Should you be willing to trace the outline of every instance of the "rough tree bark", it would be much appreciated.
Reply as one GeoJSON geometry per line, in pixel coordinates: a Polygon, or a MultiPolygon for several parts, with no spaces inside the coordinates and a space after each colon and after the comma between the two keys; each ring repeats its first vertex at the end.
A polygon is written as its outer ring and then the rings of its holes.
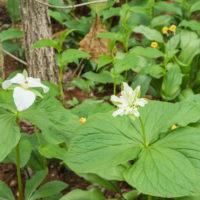
{"type": "Polygon", "coordinates": [[[50,19],[47,13],[48,9],[46,6],[40,4],[33,0],[20,0],[20,8],[24,34],[25,35],[24,39],[24,43],[26,50],[26,55],[28,66],[28,71],[31,76],[40,78],[43,80],[49,81],[57,84],[58,78],[58,70],[55,65],[55,61],[54,52],[53,48],[47,48],[47,47],[35,49],[30,49],[33,43],[40,39],[47,38],[51,38],[52,35],[50,19]]]}
{"type": "Polygon", "coordinates": [[[0,41],[0,75],[3,80],[5,78],[4,74],[5,76],[4,71],[4,61],[3,52],[1,40],[0,41]]]}

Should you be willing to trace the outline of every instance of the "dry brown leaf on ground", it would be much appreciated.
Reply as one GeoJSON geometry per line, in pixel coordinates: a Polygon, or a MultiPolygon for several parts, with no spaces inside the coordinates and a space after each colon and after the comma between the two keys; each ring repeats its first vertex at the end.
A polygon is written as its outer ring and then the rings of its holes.
{"type": "Polygon", "coordinates": [[[109,55],[110,55],[109,50],[109,40],[104,38],[97,38],[96,36],[102,33],[108,32],[106,28],[102,22],[100,17],[97,14],[94,21],[94,22],[89,32],[84,38],[84,39],[80,41],[80,47],[79,49],[91,54],[92,57],[90,58],[97,62],[100,55],[104,54],[109,55]]]}

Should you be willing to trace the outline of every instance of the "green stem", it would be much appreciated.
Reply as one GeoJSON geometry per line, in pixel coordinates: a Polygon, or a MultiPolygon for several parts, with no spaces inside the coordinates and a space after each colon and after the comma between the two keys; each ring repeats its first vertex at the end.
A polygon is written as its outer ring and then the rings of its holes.
{"type": "Polygon", "coordinates": [[[19,200],[23,200],[23,194],[22,183],[22,179],[20,165],[20,155],[19,146],[19,142],[16,147],[16,160],[17,172],[18,186],[19,196],[19,200]]]}
{"type": "Polygon", "coordinates": [[[40,147],[41,144],[41,140],[40,139],[39,133],[35,133],[36,137],[37,137],[37,141],[40,147]]]}
{"type": "Polygon", "coordinates": [[[116,95],[116,78],[114,78],[113,89],[113,94],[116,95]]]}
{"type": "Polygon", "coordinates": [[[152,200],[152,196],[149,195],[148,198],[148,200],[152,200]]]}
{"type": "Polygon", "coordinates": [[[60,94],[62,102],[64,102],[64,97],[63,86],[62,81],[63,83],[63,71],[64,70],[60,69],[59,74],[59,86],[60,94]]]}
{"type": "Polygon", "coordinates": [[[142,132],[143,142],[144,146],[147,147],[148,146],[146,140],[145,130],[143,122],[141,118],[142,117],[137,118],[139,119],[141,127],[142,132]]]}

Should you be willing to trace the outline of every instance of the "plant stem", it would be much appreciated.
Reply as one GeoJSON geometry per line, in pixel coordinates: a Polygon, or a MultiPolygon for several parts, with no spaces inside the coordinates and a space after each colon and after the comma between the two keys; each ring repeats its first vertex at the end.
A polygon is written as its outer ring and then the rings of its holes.
{"type": "Polygon", "coordinates": [[[148,146],[146,140],[145,130],[143,122],[141,118],[142,117],[137,118],[139,119],[141,127],[142,132],[143,142],[144,146],[147,147],[148,146]]]}
{"type": "Polygon", "coordinates": [[[64,97],[63,86],[62,81],[63,83],[63,71],[61,68],[59,71],[59,87],[61,99],[62,103],[64,103],[64,97]]]}
{"type": "Polygon", "coordinates": [[[148,200],[152,200],[152,196],[149,195],[148,198],[148,200]]]}
{"type": "Polygon", "coordinates": [[[116,78],[114,78],[113,89],[113,94],[116,95],[116,78]]]}
{"type": "Polygon", "coordinates": [[[41,144],[41,142],[40,137],[38,132],[35,132],[35,133],[39,147],[41,144]]]}
{"type": "Polygon", "coordinates": [[[17,172],[18,186],[19,196],[19,200],[23,200],[23,194],[22,183],[22,179],[20,165],[20,155],[19,146],[19,142],[16,147],[16,160],[17,172]]]}

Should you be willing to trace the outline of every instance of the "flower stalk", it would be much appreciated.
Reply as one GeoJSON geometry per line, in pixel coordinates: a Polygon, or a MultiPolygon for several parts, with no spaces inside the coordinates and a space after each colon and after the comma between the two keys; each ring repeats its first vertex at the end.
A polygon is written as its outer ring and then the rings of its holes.
{"type": "MultiPolygon", "coordinates": [[[[23,200],[23,191],[22,182],[22,178],[20,166],[20,154],[19,141],[16,147],[15,146],[16,156],[16,162],[17,174],[18,186],[19,198],[17,199],[22,200],[23,200]]],[[[18,115],[19,117],[19,112],[17,112],[16,117],[16,122],[19,126],[19,119],[18,115]]]]}
{"type": "Polygon", "coordinates": [[[20,157],[19,142],[16,147],[16,161],[17,173],[18,187],[19,196],[19,200],[23,200],[23,192],[22,183],[22,179],[20,165],[20,157]]]}
{"type": "Polygon", "coordinates": [[[138,118],[141,126],[142,134],[143,141],[144,147],[145,147],[149,146],[147,144],[145,132],[144,124],[140,116],[139,118],[138,118]]]}

